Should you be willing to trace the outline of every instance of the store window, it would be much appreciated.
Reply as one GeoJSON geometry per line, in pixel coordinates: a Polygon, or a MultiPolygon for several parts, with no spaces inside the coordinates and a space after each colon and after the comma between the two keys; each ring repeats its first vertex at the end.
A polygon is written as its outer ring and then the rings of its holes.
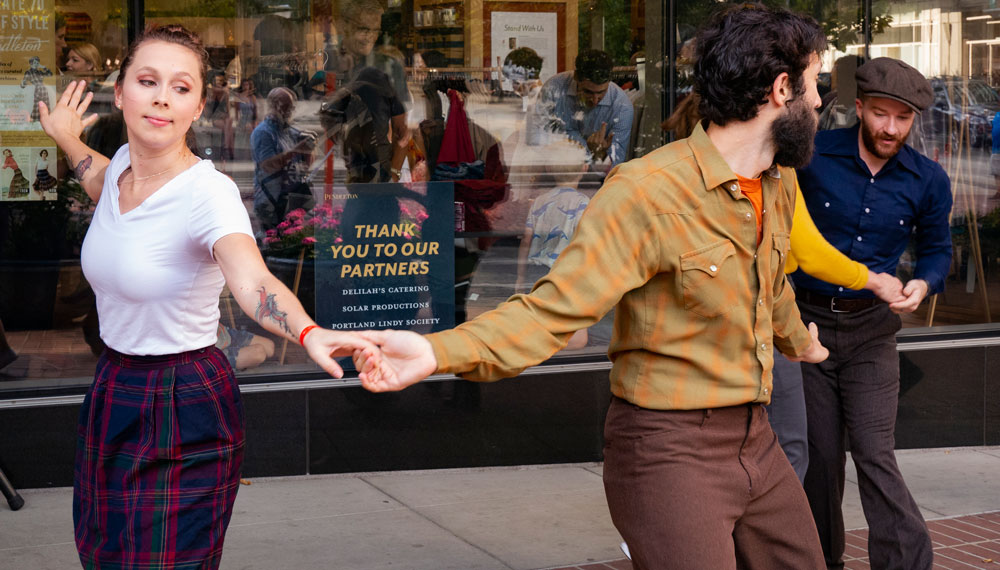
{"type": "MultiPolygon", "coordinates": [[[[294,291],[305,307],[322,325],[340,328],[403,328],[426,332],[448,328],[489,310],[516,292],[526,292],[547,270],[571,237],[580,214],[613,166],[660,146],[661,58],[645,54],[646,6],[621,0],[528,2],[411,0],[294,1],[278,4],[149,0],[145,4],[144,23],[180,23],[199,33],[208,48],[212,65],[206,108],[192,132],[197,152],[237,182],[268,267],[294,291]]],[[[92,208],[33,119],[19,124],[38,141],[17,143],[4,127],[3,140],[28,181],[26,196],[9,168],[2,172],[4,295],[0,311],[9,344],[21,357],[4,371],[3,389],[61,387],[88,382],[101,345],[92,294],[79,268],[79,248],[92,208]],[[46,286],[28,284],[28,274],[45,274],[46,286]]],[[[70,77],[86,77],[96,95],[93,109],[102,117],[84,136],[95,149],[110,156],[127,138],[111,104],[112,86],[125,41],[120,5],[101,10],[88,6],[54,7],[67,22],[67,48],[56,43],[54,28],[46,33],[40,63],[52,76],[24,61],[17,77],[4,75],[2,90],[18,91],[23,74],[55,100],[70,77]]],[[[245,316],[226,290],[220,299],[220,342],[243,382],[320,376],[301,348],[270,335],[245,316]]],[[[613,316],[609,315],[576,337],[558,357],[604,361],[613,316]]],[[[26,86],[22,108],[31,109],[37,96],[26,86]]],[[[52,6],[40,13],[55,19],[52,6]]]]}
{"type": "Polygon", "coordinates": [[[65,4],[48,1],[0,0],[0,4],[0,132],[0,151],[3,155],[0,171],[0,323],[0,364],[7,364],[15,351],[20,358],[0,369],[0,389],[57,385],[92,375],[99,344],[93,294],[80,272],[79,249],[94,207],[73,177],[55,144],[42,132],[38,119],[38,102],[55,103],[70,80],[85,80],[96,95],[91,109],[103,117],[88,133],[88,142],[103,152],[114,152],[121,138],[121,124],[110,113],[114,80],[126,41],[122,3],[98,0],[80,0],[65,4]]]}
{"type": "MultiPolygon", "coordinates": [[[[200,33],[211,55],[210,88],[205,112],[193,129],[192,145],[238,184],[267,264],[321,324],[341,328],[406,328],[423,332],[445,329],[491,309],[514,293],[528,291],[571,237],[580,214],[613,165],[646,154],[692,126],[666,119],[690,102],[692,42],[697,27],[718,4],[701,0],[646,2],[638,0],[559,0],[531,2],[480,0],[301,0],[272,4],[242,0],[211,2],[148,0],[140,19],[146,24],[178,22],[200,33]]],[[[0,315],[8,344],[21,357],[0,371],[0,390],[63,388],[88,383],[101,346],[93,295],[80,270],[79,248],[93,208],[32,114],[38,100],[54,101],[71,78],[87,79],[100,120],[84,134],[89,145],[109,156],[127,139],[121,119],[111,109],[113,85],[127,40],[124,3],[85,0],[61,4],[0,0],[0,90],[4,106],[0,129],[0,315]]],[[[789,6],[817,17],[829,35],[820,84],[824,129],[853,125],[853,74],[864,58],[884,55],[904,59],[931,79],[936,102],[923,114],[910,144],[943,166],[952,180],[954,259],[946,290],[906,318],[906,327],[989,323],[998,310],[1000,250],[1000,159],[994,160],[993,122],[1000,105],[994,60],[997,19],[989,5],[801,1],[789,6]]],[[[244,382],[322,377],[299,347],[270,335],[243,314],[226,290],[220,299],[220,341],[244,382]]],[[[555,357],[604,363],[612,318],[609,314],[555,357]]],[[[913,265],[904,255],[901,275],[913,265]]]]}
{"type": "MultiPolygon", "coordinates": [[[[1000,96],[997,91],[1000,60],[995,60],[999,19],[993,6],[989,2],[921,4],[905,3],[873,3],[874,25],[870,57],[888,56],[901,59],[921,71],[931,82],[935,101],[922,115],[909,143],[944,168],[951,181],[954,204],[951,216],[953,260],[945,291],[923,304],[906,322],[907,326],[979,325],[993,322],[1000,309],[1000,191],[1000,158],[992,159],[1000,149],[1000,140],[994,141],[994,126],[999,127],[1000,96]]],[[[905,255],[900,272],[912,271],[912,258],[905,255]]],[[[859,46],[853,45],[854,53],[863,53],[859,46]]]]}

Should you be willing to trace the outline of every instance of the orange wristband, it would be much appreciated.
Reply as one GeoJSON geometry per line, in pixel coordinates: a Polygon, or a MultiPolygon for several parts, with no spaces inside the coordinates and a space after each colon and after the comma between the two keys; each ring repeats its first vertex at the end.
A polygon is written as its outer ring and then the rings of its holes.
{"type": "Polygon", "coordinates": [[[311,325],[306,327],[300,332],[299,339],[300,345],[304,345],[304,339],[306,335],[314,329],[319,328],[319,325],[311,325]]]}

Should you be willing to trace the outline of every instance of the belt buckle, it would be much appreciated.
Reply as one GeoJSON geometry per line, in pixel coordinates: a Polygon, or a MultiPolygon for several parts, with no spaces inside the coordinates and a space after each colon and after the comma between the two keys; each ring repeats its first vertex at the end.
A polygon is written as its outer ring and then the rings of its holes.
{"type": "Polygon", "coordinates": [[[851,311],[845,310],[838,310],[836,307],[838,297],[830,297],[830,311],[834,313],[847,313],[851,311]]]}

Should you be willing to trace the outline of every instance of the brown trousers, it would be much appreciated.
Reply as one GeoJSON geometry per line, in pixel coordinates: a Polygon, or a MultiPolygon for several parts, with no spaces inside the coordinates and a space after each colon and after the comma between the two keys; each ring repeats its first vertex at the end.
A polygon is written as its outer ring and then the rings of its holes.
{"type": "Polygon", "coordinates": [[[763,405],[749,405],[703,410],[662,411],[645,409],[614,397],[606,419],[604,483],[612,520],[630,549],[634,570],[674,569],[681,570],[818,570],[826,568],[816,528],[804,492],[767,421],[763,405]]]}

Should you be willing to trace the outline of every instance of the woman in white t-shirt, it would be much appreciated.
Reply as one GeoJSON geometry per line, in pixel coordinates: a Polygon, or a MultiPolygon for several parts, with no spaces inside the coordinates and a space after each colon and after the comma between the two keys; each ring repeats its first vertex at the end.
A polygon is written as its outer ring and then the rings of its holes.
{"type": "Polygon", "coordinates": [[[110,160],[84,145],[79,136],[97,115],[83,116],[92,98],[84,82],[71,82],[53,110],[40,103],[41,125],[68,155],[77,175],[97,207],[82,248],[81,265],[96,294],[102,337],[108,348],[99,360],[95,379],[81,408],[73,503],[77,547],[83,567],[217,568],[239,481],[244,445],[243,414],[238,385],[224,354],[215,347],[221,289],[227,284],[239,305],[268,331],[301,342],[311,357],[333,377],[343,373],[331,356],[351,355],[367,359],[360,375],[376,374],[377,348],[353,334],[321,329],[309,318],[294,295],[267,271],[252,235],[249,218],[234,182],[191,152],[185,143],[187,132],[205,106],[208,55],[198,37],[179,25],[149,28],[132,44],[115,85],[115,105],[122,110],[129,140],[110,160]]]}

